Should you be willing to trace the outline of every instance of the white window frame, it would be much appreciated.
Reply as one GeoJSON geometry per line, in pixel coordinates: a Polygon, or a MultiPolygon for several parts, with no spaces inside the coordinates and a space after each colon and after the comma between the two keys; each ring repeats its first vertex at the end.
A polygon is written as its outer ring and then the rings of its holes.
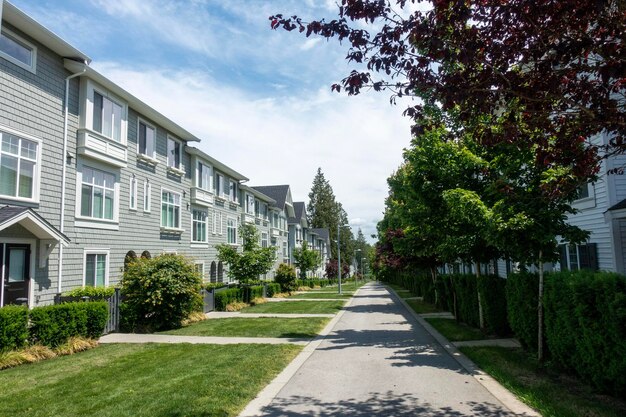
{"type": "MultiPolygon", "coordinates": [[[[182,193],[177,192],[173,190],[162,187],[160,195],[160,226],[161,230],[168,231],[181,232],[185,230],[182,227],[182,214],[183,200],[182,193]],[[180,204],[178,205],[179,209],[178,214],[178,227],[172,226],[163,225],[163,192],[174,194],[179,196],[179,200],[180,204]]],[[[167,202],[166,204],[176,206],[176,204],[167,202]]]]}
{"type": "MultiPolygon", "coordinates": [[[[36,75],[37,61],[37,47],[32,43],[26,40],[12,31],[8,29],[4,28],[0,28],[0,32],[25,48],[30,49],[31,55],[31,65],[29,65],[1,50],[0,51],[0,56],[1,56],[12,63],[36,75]]],[[[0,13],[2,8],[0,6],[0,13]]]]}
{"type": "Polygon", "coordinates": [[[224,224],[223,213],[218,213],[218,233],[221,237],[224,233],[224,224]]]}
{"type": "Polygon", "coordinates": [[[104,287],[109,287],[110,259],[110,249],[106,248],[98,249],[100,248],[90,248],[88,249],[84,249],[83,258],[82,286],[84,289],[86,286],[86,265],[87,255],[105,255],[106,259],[105,274],[105,280],[104,287]]]}
{"type": "Polygon", "coordinates": [[[166,144],[166,151],[167,169],[172,172],[176,174],[181,176],[185,173],[183,161],[183,157],[184,143],[180,140],[168,134],[166,144]],[[178,166],[173,165],[170,156],[169,147],[170,141],[178,145],[180,150],[180,158],[178,166]]]}
{"type": "Polygon", "coordinates": [[[119,230],[120,185],[120,176],[118,172],[111,170],[109,166],[91,160],[87,163],[80,161],[77,164],[76,182],[75,227],[96,228],[110,230],[119,230]],[[99,170],[111,175],[115,176],[113,213],[113,219],[95,218],[81,215],[82,199],[83,169],[86,167],[92,169],[99,170]]]}
{"type": "Polygon", "coordinates": [[[595,195],[595,188],[594,184],[590,183],[586,183],[588,193],[587,197],[580,198],[572,202],[572,206],[575,208],[580,210],[585,209],[592,208],[596,206],[595,195]]]}
{"type": "Polygon", "coordinates": [[[214,209],[211,213],[212,223],[212,229],[211,231],[213,235],[216,235],[217,233],[217,214],[218,214],[214,209]]]}
{"type": "Polygon", "coordinates": [[[137,210],[138,187],[138,184],[137,179],[132,173],[129,182],[129,209],[132,210],[137,210]]]}
{"type": "Polygon", "coordinates": [[[123,100],[91,80],[83,77],[81,80],[81,106],[80,110],[84,116],[80,118],[80,127],[89,130],[89,132],[97,137],[123,147],[127,146],[128,128],[128,104],[123,100]],[[99,132],[94,129],[93,111],[94,107],[94,91],[122,106],[121,127],[121,139],[119,142],[99,132]]]}
{"type": "MultiPolygon", "coordinates": [[[[152,124],[141,118],[138,118],[137,125],[137,133],[136,137],[137,143],[137,157],[153,165],[159,164],[156,156],[157,134],[157,128],[152,124]],[[140,150],[140,132],[142,124],[146,126],[146,129],[151,129],[154,131],[154,135],[152,147],[152,153],[142,153],[140,150]]],[[[148,149],[147,140],[146,136],[146,149],[148,149]]]]}
{"type": "Polygon", "coordinates": [[[152,197],[152,193],[151,191],[152,187],[150,182],[148,178],[144,182],[143,208],[144,213],[150,213],[151,211],[152,197]]]}
{"type": "MultiPolygon", "coordinates": [[[[127,135],[127,106],[125,102],[119,99],[105,90],[93,87],[90,92],[91,104],[91,130],[100,136],[119,144],[126,145],[127,135]],[[121,108],[120,121],[120,136],[119,140],[115,139],[112,134],[110,137],[103,132],[99,132],[95,130],[94,118],[93,112],[95,105],[95,93],[97,93],[105,99],[117,104],[121,108]]],[[[104,126],[104,119],[102,123],[104,126]]]]}
{"type": "Polygon", "coordinates": [[[238,203],[237,194],[237,185],[236,181],[230,180],[229,181],[229,200],[234,203],[238,203]]]}
{"type": "Polygon", "coordinates": [[[224,199],[225,192],[224,187],[225,182],[225,178],[223,174],[217,172],[216,171],[214,175],[215,181],[215,195],[220,198],[224,199]]]}
{"type": "MultiPolygon", "coordinates": [[[[41,177],[41,160],[43,141],[37,138],[0,124],[0,155],[2,154],[1,147],[1,137],[3,132],[20,137],[20,139],[25,139],[37,143],[37,154],[34,171],[33,180],[33,194],[31,198],[5,195],[0,195],[0,198],[8,200],[38,203],[40,199],[41,177]]],[[[19,166],[18,168],[18,179],[19,177],[19,166]]],[[[18,158],[21,160],[21,156],[18,158]]]]}
{"type": "Polygon", "coordinates": [[[207,210],[199,208],[192,208],[190,213],[191,221],[191,243],[198,244],[208,244],[209,228],[209,214],[207,210]],[[196,223],[200,223],[201,222],[194,219],[194,212],[198,211],[202,212],[207,215],[204,221],[205,231],[205,240],[194,240],[194,235],[196,223]]]}
{"type": "Polygon", "coordinates": [[[262,232],[261,235],[261,247],[264,248],[268,247],[269,245],[269,234],[266,232],[262,232]]]}
{"type": "Polygon", "coordinates": [[[246,193],[245,206],[245,210],[246,214],[254,215],[254,202],[255,198],[252,194],[246,193]]]}
{"type": "Polygon", "coordinates": [[[211,193],[213,192],[213,170],[212,166],[200,160],[197,160],[195,170],[196,175],[195,180],[195,186],[198,188],[211,193]],[[200,181],[202,177],[202,172],[201,174],[200,166],[204,167],[202,170],[203,172],[205,167],[208,173],[208,177],[206,182],[206,186],[201,186],[200,181]]]}
{"type": "Polygon", "coordinates": [[[207,281],[205,278],[205,262],[201,260],[197,260],[195,261],[194,262],[194,270],[199,265],[201,265],[201,271],[200,271],[202,278],[202,282],[207,281]]]}
{"type": "Polygon", "coordinates": [[[231,217],[227,217],[227,243],[230,245],[234,245],[232,246],[238,245],[237,232],[237,221],[235,218],[231,217]],[[234,240],[232,243],[230,240],[230,234],[232,229],[234,229],[234,240]],[[232,221],[233,226],[231,228],[230,223],[232,221]]]}

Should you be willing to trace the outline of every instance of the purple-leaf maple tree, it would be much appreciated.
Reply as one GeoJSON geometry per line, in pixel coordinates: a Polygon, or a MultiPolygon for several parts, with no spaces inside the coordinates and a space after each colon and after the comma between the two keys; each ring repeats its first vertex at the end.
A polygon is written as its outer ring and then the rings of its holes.
{"type": "Polygon", "coordinates": [[[305,35],[336,39],[349,45],[346,58],[358,67],[340,82],[331,86],[332,90],[355,95],[367,89],[391,91],[391,100],[406,95],[421,97],[422,101],[406,110],[407,115],[421,121],[415,129],[423,129],[428,118],[427,106],[434,104],[444,112],[452,112],[482,145],[505,143],[535,147],[537,162],[545,167],[570,166],[579,179],[591,178],[598,170],[599,156],[626,151],[626,2],[619,0],[433,0],[429,2],[416,0],[340,0],[337,19],[305,21],[301,17],[278,14],[270,17],[271,29],[297,30],[305,35]],[[588,140],[598,133],[606,133],[611,139],[606,147],[597,147],[588,140]],[[375,30],[366,31],[367,23],[375,30]],[[498,129],[489,128],[497,122],[498,129]],[[530,139],[527,132],[535,132],[530,139]]]}

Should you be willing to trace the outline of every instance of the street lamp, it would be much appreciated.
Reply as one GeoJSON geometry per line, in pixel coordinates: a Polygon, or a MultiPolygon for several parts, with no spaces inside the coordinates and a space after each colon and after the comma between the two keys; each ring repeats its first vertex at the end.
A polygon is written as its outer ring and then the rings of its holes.
{"type": "MultiPolygon", "coordinates": [[[[358,282],[358,277],[359,269],[358,267],[360,262],[358,262],[358,255],[356,259],[357,261],[357,267],[356,274],[357,272],[356,278],[358,282]]],[[[354,250],[359,253],[357,254],[360,254],[361,250],[362,249],[358,249],[354,250]]],[[[362,270],[362,264],[361,266],[361,272],[362,270]]]]}
{"type": "Polygon", "coordinates": [[[343,227],[348,227],[350,226],[346,224],[342,225],[338,221],[337,230],[337,243],[338,265],[338,292],[340,296],[342,293],[341,274],[342,270],[341,266],[340,247],[340,229],[343,227]]]}
{"type": "Polygon", "coordinates": [[[364,261],[368,259],[366,257],[362,257],[361,260],[361,270],[363,277],[364,280],[364,261]]]}

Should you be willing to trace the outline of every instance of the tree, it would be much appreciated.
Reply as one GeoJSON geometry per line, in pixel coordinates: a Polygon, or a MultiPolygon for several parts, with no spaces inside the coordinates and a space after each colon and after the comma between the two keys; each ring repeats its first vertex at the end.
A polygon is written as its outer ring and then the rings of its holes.
{"type": "Polygon", "coordinates": [[[294,261],[295,266],[300,270],[300,279],[306,279],[306,275],[308,271],[312,271],[316,269],[320,266],[321,261],[321,257],[318,251],[308,249],[306,240],[304,241],[301,248],[295,248],[293,253],[294,261]]]}
{"type": "Polygon", "coordinates": [[[365,265],[369,256],[369,254],[372,248],[370,244],[366,240],[360,227],[357,232],[357,236],[354,242],[355,254],[356,258],[356,262],[358,270],[363,275],[365,271],[365,265]]]}
{"type": "Polygon", "coordinates": [[[521,119],[525,129],[540,133],[533,140],[539,162],[548,165],[555,163],[572,166],[582,174],[593,175],[597,170],[597,147],[590,143],[582,149],[576,144],[604,131],[611,138],[609,150],[626,152],[626,77],[626,3],[620,0],[588,1],[486,0],[478,2],[461,2],[453,0],[437,0],[420,10],[400,12],[413,0],[341,0],[338,19],[306,22],[297,16],[288,17],[278,14],[270,17],[272,29],[298,30],[307,36],[316,35],[349,43],[350,48],[345,59],[367,69],[353,71],[331,89],[354,95],[367,88],[392,91],[392,102],[396,96],[415,95],[422,98],[422,102],[407,109],[406,114],[418,120],[428,120],[427,105],[435,104],[445,111],[455,110],[462,125],[471,130],[475,139],[486,145],[516,142],[524,145],[527,139],[517,122],[521,119]],[[485,128],[498,118],[509,119],[496,130],[485,128]],[[367,32],[368,23],[375,33],[367,32]]]}
{"type": "Polygon", "coordinates": [[[282,292],[290,293],[297,290],[298,287],[296,279],[296,272],[294,267],[288,264],[283,263],[278,266],[275,276],[275,282],[280,284],[282,292]]]}
{"type": "MultiPolygon", "coordinates": [[[[330,279],[334,279],[338,277],[338,266],[337,268],[338,263],[336,259],[331,259],[326,265],[325,269],[326,277],[330,279]]],[[[342,261],[342,269],[341,278],[345,278],[349,277],[350,273],[350,266],[348,262],[342,261]]]]}
{"type": "Polygon", "coordinates": [[[274,247],[261,248],[259,244],[259,235],[255,226],[251,224],[243,224],[239,229],[239,234],[243,243],[242,248],[242,252],[238,252],[236,247],[226,244],[216,245],[218,259],[228,265],[228,276],[242,284],[256,280],[262,275],[270,271],[276,258],[276,251],[274,247]]]}

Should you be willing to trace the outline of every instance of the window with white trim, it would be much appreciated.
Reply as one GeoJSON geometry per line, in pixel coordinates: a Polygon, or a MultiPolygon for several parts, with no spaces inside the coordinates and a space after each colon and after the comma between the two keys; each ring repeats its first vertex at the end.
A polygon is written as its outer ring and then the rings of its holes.
{"type": "Polygon", "coordinates": [[[255,200],[255,215],[256,217],[260,217],[260,208],[261,202],[259,200],[255,200]]]}
{"type": "Polygon", "coordinates": [[[144,186],[143,205],[143,211],[146,212],[150,212],[151,210],[151,184],[147,178],[144,182],[144,186]]]}
{"type": "Polygon", "coordinates": [[[247,194],[246,193],[245,209],[246,213],[251,215],[254,214],[254,205],[255,199],[253,195],[247,194]]]}
{"type": "Polygon", "coordinates": [[[179,141],[169,136],[168,135],[167,142],[167,166],[178,170],[182,170],[182,143],[179,141]]]}
{"type": "Polygon", "coordinates": [[[217,227],[217,213],[216,211],[212,211],[212,234],[216,234],[218,230],[217,227]]]}
{"type": "Polygon", "coordinates": [[[224,176],[216,172],[215,177],[215,194],[220,197],[223,197],[224,193],[224,176]]]}
{"type": "Polygon", "coordinates": [[[145,156],[151,159],[156,159],[156,129],[152,126],[146,123],[142,120],[138,120],[138,134],[137,153],[141,155],[145,156]]]}
{"type": "Polygon", "coordinates": [[[227,243],[230,244],[237,244],[237,234],[236,223],[235,219],[229,218],[227,220],[227,243]]]}
{"type": "Polygon", "coordinates": [[[207,232],[208,224],[208,215],[206,211],[198,209],[192,209],[192,242],[199,243],[208,243],[208,236],[207,232]]]}
{"type": "Polygon", "coordinates": [[[0,55],[9,61],[35,74],[36,68],[37,48],[29,42],[10,31],[3,29],[0,32],[0,55]]]}
{"type": "Polygon", "coordinates": [[[268,233],[266,232],[262,232],[261,235],[261,247],[263,248],[267,248],[268,246],[268,233]]]}
{"type": "Polygon", "coordinates": [[[206,191],[212,191],[212,181],[211,166],[207,165],[202,162],[198,161],[197,165],[196,180],[196,186],[206,191]]]}
{"type": "Polygon", "coordinates": [[[129,209],[134,210],[136,210],[137,206],[137,181],[136,177],[132,176],[131,176],[129,184],[129,209]]]}
{"type": "Polygon", "coordinates": [[[93,130],[117,142],[122,142],[122,121],[124,110],[123,105],[113,100],[109,97],[93,89],[93,130]]]}
{"type": "Polygon", "coordinates": [[[172,229],[180,229],[181,225],[180,219],[181,213],[181,194],[166,190],[162,190],[162,199],[161,222],[161,227],[172,229]]]}
{"type": "Polygon", "coordinates": [[[232,181],[229,181],[229,200],[232,202],[237,202],[237,189],[236,182],[232,181]]]}
{"type": "Polygon", "coordinates": [[[263,219],[267,220],[268,218],[268,206],[266,203],[262,203],[261,208],[261,215],[263,219]]]}
{"type": "Polygon", "coordinates": [[[97,287],[105,287],[108,283],[108,252],[86,251],[84,256],[84,286],[97,287]]]}
{"type": "Polygon", "coordinates": [[[86,166],[82,166],[82,178],[80,200],[80,215],[83,217],[88,217],[97,219],[114,220],[116,203],[116,184],[117,180],[116,175],[108,172],[86,166]]]}
{"type": "Polygon", "coordinates": [[[204,275],[204,261],[195,261],[194,266],[194,271],[199,274],[203,281],[205,280],[204,275]]]}
{"type": "Polygon", "coordinates": [[[287,257],[288,256],[288,252],[287,243],[286,241],[283,241],[283,257],[287,257]]]}
{"type": "Polygon", "coordinates": [[[38,142],[2,131],[0,131],[1,140],[0,151],[0,196],[12,198],[31,200],[37,200],[39,187],[39,157],[40,147],[38,142]]]}
{"type": "Polygon", "coordinates": [[[223,235],[224,228],[223,213],[218,213],[218,231],[219,235],[223,235]]]}

